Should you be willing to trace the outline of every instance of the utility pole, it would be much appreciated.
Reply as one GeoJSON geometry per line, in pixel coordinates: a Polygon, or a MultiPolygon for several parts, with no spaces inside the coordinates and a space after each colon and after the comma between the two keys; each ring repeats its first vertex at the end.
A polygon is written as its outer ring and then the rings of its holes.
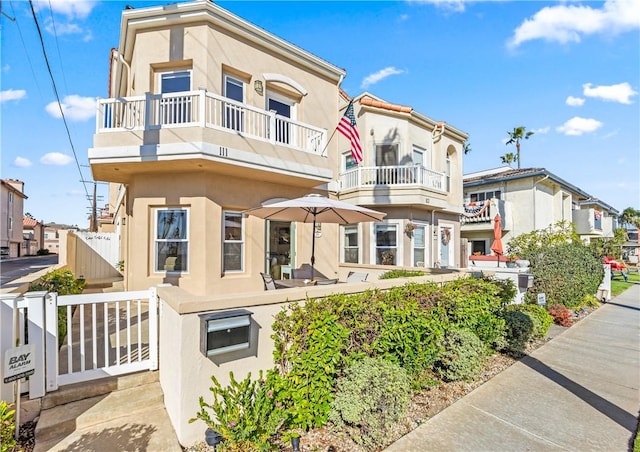
{"type": "Polygon", "coordinates": [[[90,227],[91,232],[97,232],[97,205],[96,207],[97,199],[97,184],[94,180],[93,189],[92,212],[91,216],[90,227]]]}

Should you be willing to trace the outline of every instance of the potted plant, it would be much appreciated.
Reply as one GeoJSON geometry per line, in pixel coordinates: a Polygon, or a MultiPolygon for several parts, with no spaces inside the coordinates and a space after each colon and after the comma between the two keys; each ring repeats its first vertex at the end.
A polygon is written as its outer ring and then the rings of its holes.
{"type": "Polygon", "coordinates": [[[512,254],[507,254],[506,256],[505,254],[506,262],[506,266],[509,268],[515,268],[516,266],[516,262],[518,258],[516,255],[512,254]]]}

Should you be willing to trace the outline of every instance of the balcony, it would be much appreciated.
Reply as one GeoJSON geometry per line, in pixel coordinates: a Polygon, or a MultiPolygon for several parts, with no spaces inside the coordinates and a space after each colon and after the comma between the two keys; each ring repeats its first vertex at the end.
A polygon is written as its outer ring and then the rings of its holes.
{"type": "Polygon", "coordinates": [[[317,154],[322,152],[326,143],[326,130],[306,124],[263,110],[202,90],[188,92],[164,94],[149,94],[141,96],[123,98],[99,99],[96,129],[97,134],[137,130],[141,131],[194,126],[213,129],[288,147],[299,151],[317,154]]]}
{"type": "Polygon", "coordinates": [[[461,216],[461,228],[463,232],[480,231],[493,231],[493,222],[496,215],[500,214],[502,221],[502,231],[510,231],[513,227],[513,217],[511,213],[511,203],[500,199],[493,198],[487,201],[472,203],[464,203],[464,209],[465,213],[461,216]]]}
{"type": "Polygon", "coordinates": [[[572,214],[572,218],[576,231],[580,235],[584,235],[598,237],[613,237],[613,217],[606,217],[600,212],[591,208],[589,209],[582,209],[574,210],[572,214]]]}
{"type": "Polygon", "coordinates": [[[422,166],[417,165],[415,166],[392,166],[370,167],[358,167],[340,174],[340,184],[343,191],[359,188],[368,188],[373,185],[392,186],[416,186],[444,193],[445,191],[445,174],[428,169],[422,166]]]}

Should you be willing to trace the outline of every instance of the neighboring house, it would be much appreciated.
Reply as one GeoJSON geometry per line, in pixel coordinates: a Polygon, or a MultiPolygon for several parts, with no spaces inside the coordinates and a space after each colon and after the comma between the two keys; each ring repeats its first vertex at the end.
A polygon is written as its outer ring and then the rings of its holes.
{"type": "Polygon", "coordinates": [[[23,228],[24,200],[28,198],[24,193],[24,182],[13,179],[1,179],[0,206],[0,257],[17,257],[21,256],[21,246],[23,239],[23,228]]]}
{"type": "Polygon", "coordinates": [[[358,166],[352,155],[348,140],[341,136],[340,149],[339,187],[337,191],[341,200],[388,213],[383,222],[345,226],[341,228],[340,259],[342,263],[353,263],[423,267],[460,267],[460,261],[460,215],[462,211],[462,168],[463,144],[469,135],[445,123],[436,121],[415,111],[410,107],[389,103],[366,92],[352,99],[363,152],[363,162],[358,166]]]}
{"type": "MultiPolygon", "coordinates": [[[[295,266],[310,262],[312,225],[258,219],[241,212],[271,200],[298,197],[312,192],[329,195],[328,186],[336,180],[339,163],[338,140],[328,138],[338,123],[340,103],[339,86],[345,71],[246,21],[206,0],[155,7],[123,10],[119,46],[111,52],[109,97],[98,101],[97,130],[88,156],[95,180],[111,182],[110,203],[115,231],[119,234],[124,265],[124,285],[127,290],[144,289],[162,283],[171,283],[199,296],[262,290],[261,272],[270,271],[273,264],[295,266]]],[[[338,226],[325,224],[316,245],[316,269],[327,276],[336,275],[338,263],[338,226]]]]}
{"type": "Polygon", "coordinates": [[[45,248],[44,233],[45,227],[43,223],[28,217],[23,217],[23,233],[22,254],[25,255],[36,255],[39,250],[45,248]]]}
{"type": "Polygon", "coordinates": [[[577,233],[587,244],[592,238],[613,237],[613,232],[617,227],[618,210],[593,197],[584,191],[543,168],[514,169],[510,167],[501,167],[464,175],[464,192],[465,212],[462,217],[462,237],[469,241],[469,253],[479,255],[491,255],[490,247],[493,241],[493,220],[498,212],[501,216],[503,234],[502,241],[506,249],[509,240],[521,234],[549,227],[561,221],[574,224],[577,233]]]}
{"type": "Polygon", "coordinates": [[[53,223],[49,223],[44,225],[44,247],[42,248],[49,250],[49,253],[60,254],[60,243],[59,239],[60,237],[59,230],[78,230],[78,227],[69,225],[53,223]]]}

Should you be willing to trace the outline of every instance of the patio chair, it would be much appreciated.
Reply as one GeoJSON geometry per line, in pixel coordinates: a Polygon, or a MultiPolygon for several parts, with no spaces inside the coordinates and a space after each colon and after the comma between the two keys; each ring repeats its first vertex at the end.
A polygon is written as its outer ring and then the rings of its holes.
{"type": "Polygon", "coordinates": [[[368,277],[368,273],[350,271],[347,277],[347,282],[359,282],[366,281],[367,277],[368,277]]]}
{"type": "Polygon", "coordinates": [[[336,284],[338,283],[338,279],[336,278],[334,279],[320,279],[316,280],[316,285],[327,285],[336,284]]]}
{"type": "Polygon", "coordinates": [[[275,284],[274,280],[272,276],[261,272],[260,274],[261,274],[263,281],[265,290],[276,290],[277,288],[275,284]]]}

